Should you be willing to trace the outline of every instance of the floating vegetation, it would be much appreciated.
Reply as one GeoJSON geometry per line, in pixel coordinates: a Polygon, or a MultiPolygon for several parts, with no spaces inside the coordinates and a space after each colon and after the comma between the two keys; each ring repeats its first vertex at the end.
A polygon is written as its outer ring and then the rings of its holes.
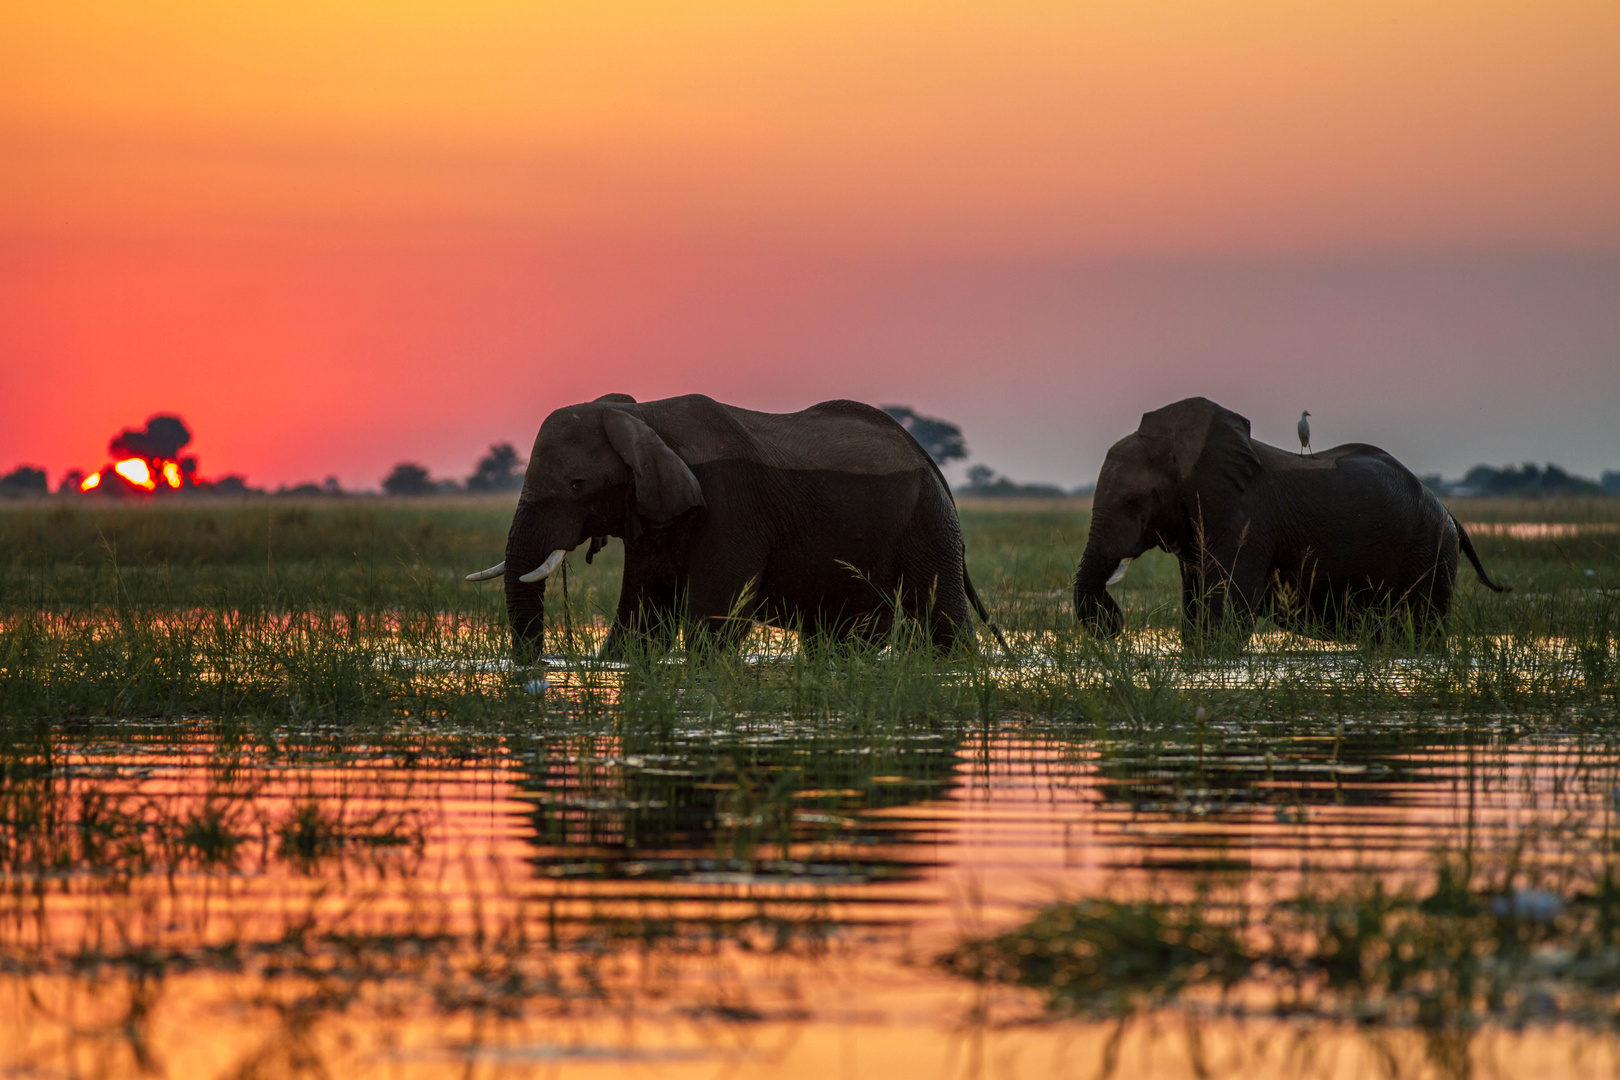
{"type": "Polygon", "coordinates": [[[939,959],[945,969],[974,980],[1015,984],[1039,991],[1052,1010],[1118,1015],[1160,1007],[1186,996],[1239,1015],[1268,1010],[1278,1015],[1472,1030],[1490,1021],[1516,1025],[1569,1021],[1609,1028],[1620,1021],[1620,895],[1610,866],[1594,881],[1560,883],[1567,892],[1470,878],[1467,868],[1448,858],[1424,886],[1391,886],[1385,875],[1364,873],[1328,884],[1318,883],[1259,909],[1205,895],[1186,901],[1129,902],[1095,899],[1052,904],[1013,930],[961,943],[939,959]]]}

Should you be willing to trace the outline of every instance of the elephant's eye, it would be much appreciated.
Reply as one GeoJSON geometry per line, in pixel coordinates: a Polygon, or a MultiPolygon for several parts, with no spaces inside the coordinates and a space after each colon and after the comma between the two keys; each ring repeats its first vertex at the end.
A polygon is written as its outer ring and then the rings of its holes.
{"type": "Polygon", "coordinates": [[[585,480],[577,478],[571,480],[569,483],[571,490],[575,492],[582,492],[585,487],[585,480]]]}

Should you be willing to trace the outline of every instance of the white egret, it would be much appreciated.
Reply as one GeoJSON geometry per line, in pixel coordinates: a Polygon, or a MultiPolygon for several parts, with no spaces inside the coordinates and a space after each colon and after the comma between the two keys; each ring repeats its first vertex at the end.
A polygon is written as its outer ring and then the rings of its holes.
{"type": "Polygon", "coordinates": [[[1297,426],[1297,431],[1302,454],[1310,449],[1310,427],[1307,418],[1312,414],[1303,410],[1297,426]]]}

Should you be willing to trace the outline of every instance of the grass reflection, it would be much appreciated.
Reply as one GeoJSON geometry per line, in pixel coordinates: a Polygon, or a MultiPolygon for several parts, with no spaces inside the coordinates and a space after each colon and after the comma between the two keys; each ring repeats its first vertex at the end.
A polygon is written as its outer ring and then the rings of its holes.
{"type": "Polygon", "coordinates": [[[1620,898],[1611,864],[1589,879],[1564,880],[1561,890],[1514,883],[1525,876],[1501,866],[1474,872],[1448,854],[1424,884],[1391,886],[1385,876],[1369,874],[1327,884],[1318,882],[1257,909],[1207,891],[1185,901],[1080,900],[1051,904],[1011,931],[963,942],[940,958],[945,969],[974,980],[1012,983],[1040,991],[1050,1009],[1119,1015],[1163,1006],[1185,995],[1212,992],[1233,1011],[1271,1010],[1278,1013],[1471,1030],[1486,1022],[1522,1023],[1568,1020],[1608,1027],[1620,1019],[1620,898]]]}

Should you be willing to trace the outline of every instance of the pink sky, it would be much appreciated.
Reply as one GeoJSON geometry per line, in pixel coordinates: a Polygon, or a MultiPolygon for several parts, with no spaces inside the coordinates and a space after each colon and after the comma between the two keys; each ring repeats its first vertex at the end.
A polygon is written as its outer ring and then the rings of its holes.
{"type": "Polygon", "coordinates": [[[645,398],[696,390],[753,408],[795,409],[832,396],[911,405],[962,424],[975,458],[1020,479],[1082,483],[1143,410],[1199,392],[1250,415],[1257,436],[1288,446],[1299,409],[1311,409],[1319,443],[1372,440],[1421,470],[1456,474],[1477,461],[1552,460],[1593,476],[1620,457],[1620,9],[1607,3],[713,4],[158,4],[133,7],[40,1],[0,13],[0,465],[99,466],[109,436],[161,409],[186,416],[206,476],[233,470],[268,486],[337,474],[347,486],[372,486],[402,458],[460,477],[493,439],[527,445],[548,409],[615,389],[645,398]]]}

